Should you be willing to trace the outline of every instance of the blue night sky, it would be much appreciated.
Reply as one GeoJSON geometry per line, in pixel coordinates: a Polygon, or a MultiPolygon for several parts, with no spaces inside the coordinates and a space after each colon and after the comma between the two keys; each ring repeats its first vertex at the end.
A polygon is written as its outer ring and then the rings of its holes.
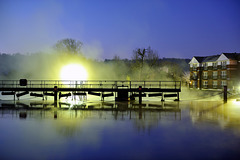
{"type": "Polygon", "coordinates": [[[66,38],[72,38],[84,42],[83,50],[87,54],[95,55],[98,59],[112,58],[115,54],[122,58],[131,58],[132,51],[137,48],[142,48],[150,46],[154,50],[158,51],[160,57],[189,58],[193,56],[203,56],[217,54],[224,52],[240,52],[240,0],[0,0],[0,53],[32,53],[47,50],[59,40],[66,38]]]}

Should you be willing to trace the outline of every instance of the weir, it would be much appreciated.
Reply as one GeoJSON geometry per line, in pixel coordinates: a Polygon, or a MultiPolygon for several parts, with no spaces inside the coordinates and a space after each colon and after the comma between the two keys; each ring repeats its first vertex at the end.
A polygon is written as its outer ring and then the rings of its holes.
{"type": "Polygon", "coordinates": [[[181,81],[120,81],[98,80],[52,80],[31,80],[21,79],[19,80],[0,80],[0,91],[2,91],[2,95],[10,95],[5,93],[10,93],[15,96],[15,93],[19,97],[25,95],[30,93],[28,92],[41,92],[32,94],[30,96],[43,97],[39,95],[48,96],[54,96],[54,101],[56,101],[62,97],[81,95],[87,96],[87,94],[91,95],[100,96],[103,101],[105,97],[115,96],[115,101],[124,101],[136,98],[137,96],[140,104],[142,101],[142,97],[161,97],[162,102],[167,97],[176,97],[175,100],[179,101],[179,92],[181,92],[181,81]]]}

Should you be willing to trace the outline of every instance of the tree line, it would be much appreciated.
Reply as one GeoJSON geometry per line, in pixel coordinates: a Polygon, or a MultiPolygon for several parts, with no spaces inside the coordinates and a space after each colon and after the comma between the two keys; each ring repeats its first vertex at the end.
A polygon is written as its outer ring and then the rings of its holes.
{"type": "Polygon", "coordinates": [[[145,48],[137,48],[133,50],[132,54],[131,59],[122,59],[117,55],[114,56],[113,59],[105,59],[105,61],[99,61],[91,59],[88,59],[83,55],[82,50],[83,43],[77,40],[67,38],[59,41],[53,46],[55,53],[39,53],[27,55],[17,54],[10,55],[1,53],[0,56],[0,79],[18,78],[43,79],[52,79],[58,76],[58,71],[61,65],[63,65],[67,63],[78,62],[86,65],[88,70],[90,74],[89,78],[94,79],[106,79],[137,80],[178,80],[185,81],[189,78],[186,78],[189,67],[188,65],[189,59],[163,58],[159,58],[158,52],[154,50],[149,46],[145,48]]]}

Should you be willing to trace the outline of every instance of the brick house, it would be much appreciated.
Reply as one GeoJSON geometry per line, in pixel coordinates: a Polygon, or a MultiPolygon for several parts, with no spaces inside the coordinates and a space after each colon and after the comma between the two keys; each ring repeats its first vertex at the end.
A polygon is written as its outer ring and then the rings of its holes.
{"type": "Polygon", "coordinates": [[[231,90],[236,90],[240,84],[240,53],[223,53],[220,55],[215,55],[211,56],[201,57],[194,56],[189,63],[190,67],[190,82],[189,87],[191,88],[206,89],[222,89],[224,85],[229,87],[227,88],[231,90]]]}

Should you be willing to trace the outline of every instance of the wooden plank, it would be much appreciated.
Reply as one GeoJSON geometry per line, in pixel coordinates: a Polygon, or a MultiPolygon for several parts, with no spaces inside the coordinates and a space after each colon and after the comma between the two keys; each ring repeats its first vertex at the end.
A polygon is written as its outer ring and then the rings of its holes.
{"type": "Polygon", "coordinates": [[[148,94],[148,97],[153,97],[162,96],[162,93],[155,93],[151,94],[148,94]]]}
{"type": "Polygon", "coordinates": [[[177,97],[177,94],[164,94],[164,97],[177,97]]]}

